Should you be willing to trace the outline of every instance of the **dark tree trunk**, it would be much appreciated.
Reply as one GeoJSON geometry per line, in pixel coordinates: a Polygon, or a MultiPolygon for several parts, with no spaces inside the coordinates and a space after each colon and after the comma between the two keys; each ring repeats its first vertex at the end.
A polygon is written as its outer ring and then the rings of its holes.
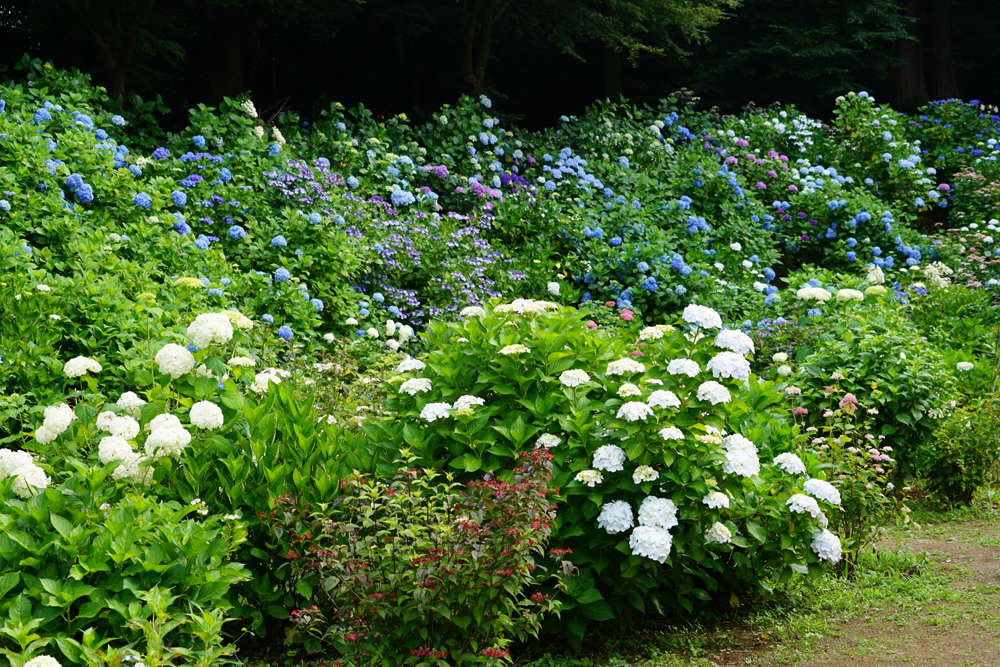
{"type": "Polygon", "coordinates": [[[931,91],[935,99],[947,99],[959,97],[959,88],[955,72],[952,44],[952,0],[934,0],[934,5],[931,48],[931,70],[932,74],[931,91]]]}
{"type": "Polygon", "coordinates": [[[222,10],[215,17],[207,44],[208,48],[208,55],[206,85],[206,102],[217,106],[224,97],[237,97],[243,90],[243,62],[242,58],[243,36],[246,28],[246,24],[240,10],[222,10]]]}
{"type": "Polygon", "coordinates": [[[605,87],[605,93],[607,98],[614,102],[620,101],[622,97],[622,87],[621,60],[619,52],[611,45],[602,44],[602,59],[605,87]]]}
{"type": "MultiPolygon", "coordinates": [[[[893,79],[895,96],[894,105],[896,109],[903,111],[911,111],[928,100],[928,91],[924,71],[919,28],[919,23],[915,21],[908,24],[907,31],[913,39],[900,39],[896,41],[895,56],[904,62],[893,72],[893,79]]],[[[900,0],[900,5],[906,16],[915,19],[920,17],[920,0],[900,0]]]]}
{"type": "Polygon", "coordinates": [[[485,75],[489,57],[493,25],[514,0],[459,0],[459,7],[462,20],[463,36],[463,49],[462,72],[464,87],[471,94],[481,93],[484,89],[485,75]]]}
{"type": "Polygon", "coordinates": [[[126,77],[135,48],[135,25],[150,11],[151,3],[145,2],[138,5],[134,14],[129,14],[126,7],[121,8],[115,0],[93,4],[76,0],[62,0],[62,5],[77,21],[86,26],[85,31],[103,67],[109,96],[114,97],[124,93],[126,77]],[[115,36],[121,40],[120,50],[117,54],[112,43],[115,36]]]}

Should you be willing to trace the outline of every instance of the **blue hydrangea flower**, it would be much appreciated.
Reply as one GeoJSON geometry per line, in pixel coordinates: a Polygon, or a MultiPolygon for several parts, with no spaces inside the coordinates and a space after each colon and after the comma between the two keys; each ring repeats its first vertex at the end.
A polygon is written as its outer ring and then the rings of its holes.
{"type": "Polygon", "coordinates": [[[43,122],[50,121],[52,117],[49,111],[43,108],[37,111],[33,118],[33,123],[37,125],[43,122]]]}
{"type": "Polygon", "coordinates": [[[772,281],[775,277],[775,271],[769,267],[764,269],[763,273],[766,281],[768,282],[772,281]]]}
{"type": "Polygon", "coordinates": [[[273,157],[277,155],[280,151],[280,147],[276,142],[268,147],[268,153],[269,157],[273,157]]]}
{"type": "Polygon", "coordinates": [[[227,287],[231,285],[231,280],[228,278],[224,277],[220,281],[222,285],[227,287]]]}
{"type": "Polygon", "coordinates": [[[294,253],[296,256],[300,256],[303,254],[303,250],[301,248],[297,248],[294,253]]]}
{"type": "Polygon", "coordinates": [[[275,271],[274,276],[274,280],[277,282],[282,282],[286,281],[290,279],[290,274],[288,270],[284,268],[280,268],[275,271]]]}
{"type": "Polygon", "coordinates": [[[94,198],[93,188],[88,184],[83,184],[75,193],[77,200],[82,204],[90,203],[94,198]]]}
{"type": "Polygon", "coordinates": [[[82,126],[85,130],[89,131],[93,131],[94,125],[93,120],[88,116],[84,114],[79,114],[74,118],[74,123],[82,126]]]}
{"type": "Polygon", "coordinates": [[[232,180],[232,175],[231,171],[227,168],[224,167],[220,170],[219,177],[223,182],[228,182],[232,180]]]}
{"type": "Polygon", "coordinates": [[[621,237],[617,236],[611,238],[609,242],[612,247],[617,247],[621,245],[622,241],[621,237]]]}
{"type": "Polygon", "coordinates": [[[330,166],[330,160],[324,157],[319,157],[316,161],[317,164],[322,167],[327,168],[330,166]]]}
{"type": "Polygon", "coordinates": [[[404,190],[397,189],[392,192],[391,197],[392,205],[397,207],[411,204],[415,202],[415,198],[413,194],[404,190]]]}
{"type": "Polygon", "coordinates": [[[346,180],[347,185],[352,189],[357,189],[360,184],[357,178],[353,176],[349,176],[346,180]]]}
{"type": "Polygon", "coordinates": [[[675,294],[679,295],[683,295],[687,293],[687,288],[683,285],[677,285],[674,289],[675,294]]]}
{"type": "Polygon", "coordinates": [[[196,248],[203,250],[207,250],[210,245],[210,240],[204,235],[199,235],[199,237],[195,240],[194,244],[196,248]]]}
{"type": "Polygon", "coordinates": [[[313,224],[319,224],[322,220],[322,216],[318,213],[313,212],[308,217],[308,221],[313,224]]]}
{"type": "Polygon", "coordinates": [[[0,99],[0,114],[5,113],[6,100],[0,99]]]}
{"type": "Polygon", "coordinates": [[[172,229],[180,235],[183,236],[189,234],[191,230],[190,226],[186,222],[182,221],[176,221],[173,226],[172,229]]]}
{"type": "Polygon", "coordinates": [[[164,147],[156,148],[152,154],[153,159],[163,159],[167,158],[171,154],[170,150],[164,147]]]}
{"type": "Polygon", "coordinates": [[[849,248],[854,248],[857,244],[857,240],[853,237],[851,237],[847,239],[846,243],[849,248]]]}
{"type": "Polygon", "coordinates": [[[141,168],[136,165],[130,165],[129,170],[134,176],[138,177],[142,175],[142,171],[141,168]]]}
{"type": "Polygon", "coordinates": [[[268,314],[264,314],[261,318],[263,321],[269,324],[273,324],[274,323],[274,319],[272,315],[268,314]]]}
{"type": "Polygon", "coordinates": [[[379,292],[375,292],[372,296],[373,300],[377,303],[383,303],[384,301],[384,296],[383,294],[379,292]]]}
{"type": "Polygon", "coordinates": [[[192,140],[196,147],[200,148],[204,148],[206,144],[206,140],[204,136],[200,135],[195,135],[192,140]]]}
{"type": "Polygon", "coordinates": [[[810,317],[821,317],[822,313],[819,309],[809,309],[806,314],[810,317]]]}
{"type": "Polygon", "coordinates": [[[276,247],[283,247],[287,246],[287,241],[282,235],[278,235],[272,238],[270,242],[271,246],[276,247]]]}
{"type": "Polygon", "coordinates": [[[11,207],[10,203],[6,200],[0,200],[0,210],[6,211],[10,211],[11,207]]]}
{"type": "Polygon", "coordinates": [[[106,141],[109,137],[106,131],[102,129],[98,129],[95,133],[95,137],[100,141],[106,141]]]}
{"type": "Polygon", "coordinates": [[[317,298],[313,298],[309,301],[314,307],[316,312],[320,312],[324,310],[324,305],[323,301],[317,298]]]}
{"type": "Polygon", "coordinates": [[[630,164],[628,159],[626,156],[622,156],[618,158],[619,165],[627,169],[629,168],[630,164]]]}
{"type": "Polygon", "coordinates": [[[638,263],[637,268],[639,272],[644,273],[648,272],[649,270],[649,264],[644,261],[642,261],[638,263]]]}
{"type": "Polygon", "coordinates": [[[856,255],[855,251],[847,251],[845,256],[848,262],[853,262],[856,260],[856,255]]]}
{"type": "Polygon", "coordinates": [[[238,225],[232,225],[228,231],[228,235],[231,239],[235,240],[239,240],[245,237],[247,233],[244,228],[238,225]]]}
{"type": "Polygon", "coordinates": [[[283,325],[277,330],[277,335],[281,338],[287,341],[293,339],[293,333],[291,328],[287,325],[283,325]]]}
{"type": "Polygon", "coordinates": [[[365,317],[369,315],[370,314],[370,310],[366,307],[362,307],[359,311],[360,316],[365,317]]]}
{"type": "Polygon", "coordinates": [[[116,126],[124,126],[126,123],[125,119],[119,115],[114,115],[111,119],[112,124],[116,126]]]}
{"type": "Polygon", "coordinates": [[[390,306],[387,311],[394,317],[401,317],[401,312],[398,307],[394,306],[390,306]]]}
{"type": "Polygon", "coordinates": [[[171,193],[171,200],[175,206],[182,206],[186,205],[187,201],[187,194],[181,191],[176,190],[171,193]]]}
{"type": "Polygon", "coordinates": [[[555,190],[557,186],[555,182],[551,180],[547,180],[544,184],[544,187],[549,191],[553,191],[555,190]]]}
{"type": "Polygon", "coordinates": [[[78,173],[74,173],[65,179],[65,183],[67,187],[71,192],[75,192],[84,185],[84,181],[82,176],[78,173]]]}
{"type": "Polygon", "coordinates": [[[208,290],[208,294],[211,296],[215,296],[222,297],[223,293],[221,289],[215,288],[213,288],[208,290]]]}
{"type": "Polygon", "coordinates": [[[655,277],[650,276],[643,281],[640,285],[641,288],[649,291],[654,292],[658,290],[658,285],[655,277]]]}

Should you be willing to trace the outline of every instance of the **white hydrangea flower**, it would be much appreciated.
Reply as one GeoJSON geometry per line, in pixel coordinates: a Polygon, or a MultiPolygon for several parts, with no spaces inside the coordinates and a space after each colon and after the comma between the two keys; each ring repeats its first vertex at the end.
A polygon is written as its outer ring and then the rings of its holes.
{"type": "Polygon", "coordinates": [[[115,416],[111,421],[108,430],[112,435],[120,437],[126,440],[130,440],[136,437],[140,430],[140,425],[133,417],[126,415],[121,416],[115,416]]]}
{"type": "Polygon", "coordinates": [[[106,465],[108,463],[115,460],[123,461],[134,452],[133,448],[124,438],[112,435],[104,437],[100,442],[98,448],[98,458],[101,463],[106,465]]]}
{"type": "Polygon", "coordinates": [[[96,373],[101,372],[102,368],[101,364],[91,358],[83,356],[78,356],[67,361],[63,368],[63,371],[67,377],[74,378],[82,376],[91,372],[96,373]]]}
{"type": "Polygon", "coordinates": [[[471,408],[474,406],[482,406],[486,403],[484,399],[471,395],[464,395],[455,401],[453,408],[457,410],[465,408],[471,408]]]}
{"type": "Polygon", "coordinates": [[[649,526],[668,530],[678,524],[677,515],[677,508],[672,500],[651,495],[646,497],[640,505],[638,516],[639,524],[643,526],[649,526]]]}
{"type": "Polygon", "coordinates": [[[760,471],[760,465],[756,446],[741,434],[732,434],[724,438],[721,444],[726,450],[726,461],[723,465],[723,472],[730,474],[738,474],[745,477],[751,477],[757,475],[760,471]]]}
{"type": "Polygon", "coordinates": [[[788,355],[783,352],[777,352],[772,357],[772,361],[776,363],[785,363],[788,359],[788,355]]]}
{"type": "Polygon", "coordinates": [[[254,325],[253,321],[235,309],[231,309],[222,312],[222,314],[229,318],[234,328],[244,331],[252,329],[254,325]]]}
{"type": "Polygon", "coordinates": [[[695,377],[702,371],[696,361],[686,358],[672,359],[668,364],[667,369],[667,373],[674,375],[685,375],[689,377],[695,377]]]}
{"type": "Polygon", "coordinates": [[[780,468],[786,472],[794,475],[805,474],[807,470],[805,465],[800,458],[796,454],[786,452],[778,455],[774,458],[772,465],[780,468]]]}
{"type": "Polygon", "coordinates": [[[204,430],[221,428],[224,423],[224,417],[220,407],[209,401],[201,401],[194,404],[191,408],[189,415],[189,419],[192,425],[204,430]]]}
{"type": "Polygon", "coordinates": [[[659,435],[666,440],[683,440],[685,435],[676,427],[671,426],[664,428],[659,431],[659,435]]]}
{"type": "Polygon", "coordinates": [[[823,513],[815,499],[805,494],[793,494],[786,502],[790,510],[797,513],[809,513],[813,518],[817,518],[823,513]]]}
{"type": "Polygon", "coordinates": [[[705,535],[705,541],[708,543],[714,543],[725,544],[731,542],[732,536],[732,532],[725,525],[720,522],[715,522],[712,527],[706,530],[705,535]]]}
{"type": "Polygon", "coordinates": [[[460,312],[461,317],[472,317],[484,315],[487,312],[482,307],[478,306],[470,306],[463,308],[460,312]]]}
{"type": "Polygon", "coordinates": [[[72,410],[66,403],[45,407],[43,425],[36,430],[35,437],[38,442],[42,444],[48,444],[67,430],[70,424],[76,417],[72,410]]]}
{"type": "Polygon", "coordinates": [[[706,367],[706,369],[712,371],[715,378],[721,377],[730,378],[745,382],[749,377],[751,369],[749,363],[745,357],[738,353],[730,351],[726,351],[718,354],[709,361],[706,367]]]}
{"type": "Polygon", "coordinates": [[[861,291],[852,289],[840,289],[836,294],[836,299],[839,301],[851,301],[864,302],[864,295],[861,291]]]}
{"type": "Polygon", "coordinates": [[[591,378],[585,371],[578,369],[571,369],[560,374],[559,380],[564,386],[571,387],[575,387],[585,383],[590,382],[591,378]]]}
{"type": "Polygon", "coordinates": [[[664,337],[664,331],[657,327],[647,327],[641,330],[639,337],[640,340],[656,340],[664,337]]]}
{"type": "Polygon", "coordinates": [[[252,386],[253,390],[257,393],[266,393],[268,390],[269,384],[280,384],[281,380],[277,374],[272,372],[263,371],[259,373],[256,373],[252,386]]]}
{"type": "Polygon", "coordinates": [[[117,416],[114,412],[108,411],[104,411],[99,413],[96,420],[96,427],[99,431],[110,432],[112,420],[117,416]]]}
{"type": "Polygon", "coordinates": [[[546,301],[539,301],[528,299],[516,299],[509,304],[502,304],[494,308],[494,313],[502,314],[507,313],[531,314],[558,309],[560,305],[555,303],[546,301]]]}
{"type": "Polygon", "coordinates": [[[164,413],[154,417],[147,425],[147,430],[153,431],[162,428],[182,428],[182,423],[174,414],[164,413]]]}
{"type": "Polygon", "coordinates": [[[631,533],[629,541],[630,549],[633,554],[649,558],[662,564],[669,556],[672,546],[672,538],[668,531],[651,526],[639,526],[631,533]]]}
{"type": "Polygon", "coordinates": [[[507,355],[512,355],[517,354],[526,353],[530,352],[529,348],[522,344],[514,344],[503,347],[499,352],[500,354],[507,355]]]}
{"type": "Polygon", "coordinates": [[[607,375],[622,375],[634,373],[645,373],[646,368],[642,363],[638,362],[631,358],[627,357],[609,363],[606,372],[607,375]]]}
{"type": "Polygon", "coordinates": [[[590,487],[594,487],[595,486],[603,481],[603,476],[601,472],[594,470],[585,470],[580,472],[575,476],[575,480],[584,484],[590,487]]]}
{"type": "Polygon", "coordinates": [[[395,334],[396,330],[396,323],[390,319],[386,321],[385,327],[386,331],[386,336],[391,337],[395,334]]]}
{"type": "Polygon", "coordinates": [[[195,320],[188,326],[187,331],[188,336],[196,347],[201,348],[207,347],[213,343],[224,345],[232,339],[234,331],[232,322],[225,314],[217,313],[206,313],[197,316],[195,320]]]}
{"type": "Polygon", "coordinates": [[[410,358],[401,362],[397,367],[396,372],[401,373],[417,370],[423,370],[426,365],[420,360],[414,358],[410,358]]]}
{"type": "Polygon", "coordinates": [[[672,391],[666,390],[656,390],[650,394],[647,400],[647,404],[651,407],[666,408],[678,408],[681,404],[679,399],[672,391]]]}
{"type": "Polygon", "coordinates": [[[145,400],[140,398],[133,391],[127,391],[121,395],[116,404],[121,409],[134,418],[139,419],[141,412],[141,407],[146,404],[145,400]]]}
{"type": "Polygon", "coordinates": [[[957,370],[960,371],[965,372],[973,370],[974,364],[970,362],[958,362],[956,366],[957,370]]]}
{"type": "Polygon", "coordinates": [[[736,242],[730,244],[731,251],[732,250],[736,252],[740,252],[742,251],[742,247],[740,243],[736,242]]]}
{"type": "Polygon", "coordinates": [[[176,344],[171,343],[166,345],[157,352],[155,360],[159,367],[160,373],[170,375],[174,380],[190,372],[195,366],[195,360],[192,354],[186,348],[176,344]]]}
{"type": "Polygon", "coordinates": [[[561,442],[561,438],[552,434],[546,433],[538,437],[537,446],[542,447],[547,449],[559,445],[561,442]]]}
{"type": "Polygon", "coordinates": [[[622,471],[626,456],[624,450],[615,445],[603,445],[597,449],[593,456],[593,467],[598,470],[609,472],[618,472],[622,471]]]}
{"type": "Polygon", "coordinates": [[[730,506],[730,498],[725,494],[714,490],[703,497],[702,502],[708,507],[713,509],[724,508],[728,509],[730,506]]]}
{"type": "Polygon", "coordinates": [[[60,663],[53,657],[46,655],[38,656],[24,663],[22,667],[61,667],[60,663]]]}
{"type": "Polygon", "coordinates": [[[814,300],[822,302],[828,301],[831,297],[830,292],[824,288],[807,286],[797,290],[796,295],[799,300],[814,300]]]}
{"type": "Polygon", "coordinates": [[[750,337],[742,331],[737,329],[727,329],[720,332],[716,337],[714,341],[714,346],[733,351],[744,356],[755,353],[755,347],[754,343],[750,337]]]}
{"type": "Polygon", "coordinates": [[[866,282],[872,283],[876,285],[882,285],[885,281],[885,277],[881,268],[876,265],[872,264],[867,267],[868,270],[866,278],[866,282]]]}
{"type": "Polygon", "coordinates": [[[833,485],[826,481],[818,479],[807,479],[803,486],[804,490],[810,495],[820,500],[839,506],[842,501],[840,493],[833,485]]]}
{"type": "Polygon", "coordinates": [[[127,479],[135,483],[140,483],[148,485],[152,484],[154,468],[150,465],[141,465],[145,462],[153,461],[150,457],[144,456],[137,452],[130,452],[112,473],[112,477],[117,480],[127,479]]]}
{"type": "Polygon", "coordinates": [[[626,403],[620,407],[617,413],[617,418],[624,418],[629,422],[640,420],[644,420],[649,416],[653,415],[653,410],[645,403],[636,401],[632,401],[626,403]]]}
{"type": "Polygon", "coordinates": [[[684,321],[694,324],[704,328],[722,328],[722,323],[720,315],[716,311],[711,308],[694,304],[690,304],[684,310],[682,314],[684,321]]]}
{"type": "Polygon", "coordinates": [[[401,325],[398,331],[397,339],[401,344],[404,343],[414,336],[414,332],[411,326],[405,325],[401,325]]]}
{"type": "Polygon", "coordinates": [[[721,403],[728,403],[731,399],[730,393],[726,387],[714,381],[710,380],[701,384],[698,389],[696,395],[699,400],[708,400],[714,405],[721,403]]]}
{"type": "Polygon", "coordinates": [[[603,529],[610,534],[615,534],[623,532],[630,529],[634,526],[634,518],[631,506],[626,501],[616,500],[604,504],[597,520],[598,527],[603,529]]]}
{"type": "Polygon", "coordinates": [[[256,363],[253,359],[241,356],[235,356],[226,364],[231,367],[255,368],[256,363]]]}
{"type": "Polygon", "coordinates": [[[8,477],[16,470],[25,466],[34,465],[34,460],[29,452],[21,450],[17,451],[13,451],[6,448],[0,449],[0,478],[8,477]]]}
{"type": "Polygon", "coordinates": [[[429,403],[425,405],[420,414],[420,417],[428,422],[433,422],[439,419],[446,418],[450,416],[449,410],[452,406],[447,403],[441,402],[429,403]]]}
{"type": "Polygon", "coordinates": [[[412,378],[402,383],[400,387],[400,391],[413,396],[420,392],[429,392],[432,387],[432,383],[430,379],[424,378],[412,378]]]}
{"type": "Polygon", "coordinates": [[[560,291],[560,284],[557,282],[548,282],[546,288],[549,293],[554,296],[558,296],[560,291]]]}
{"type": "Polygon", "coordinates": [[[639,465],[633,473],[632,478],[634,483],[639,484],[646,482],[651,482],[656,480],[660,477],[658,471],[647,465],[639,465]]]}
{"type": "Polygon", "coordinates": [[[791,374],[792,370],[791,366],[785,365],[780,365],[775,369],[777,375],[782,376],[787,376],[791,374]]]}
{"type": "Polygon", "coordinates": [[[814,532],[811,547],[820,559],[825,560],[832,564],[836,563],[841,559],[842,553],[842,548],[840,539],[826,528],[814,532]]]}
{"type": "Polygon", "coordinates": [[[617,394],[623,398],[641,395],[641,391],[639,387],[631,383],[625,383],[618,389],[617,394]]]}
{"type": "Polygon", "coordinates": [[[179,453],[191,442],[191,434],[181,426],[170,425],[165,427],[158,428],[152,431],[145,442],[145,450],[147,455],[153,458],[157,458],[179,453]]]}
{"type": "Polygon", "coordinates": [[[661,386],[663,385],[663,381],[659,379],[653,378],[645,378],[643,381],[647,384],[655,385],[659,385],[661,386]]]}
{"type": "Polygon", "coordinates": [[[11,475],[15,478],[11,488],[21,498],[28,499],[33,497],[44,491],[50,485],[51,480],[45,473],[43,469],[34,464],[29,464],[16,469],[11,475]]]}

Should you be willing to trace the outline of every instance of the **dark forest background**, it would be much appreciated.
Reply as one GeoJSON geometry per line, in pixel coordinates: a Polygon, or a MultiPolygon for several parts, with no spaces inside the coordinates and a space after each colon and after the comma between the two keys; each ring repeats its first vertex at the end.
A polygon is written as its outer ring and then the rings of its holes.
{"type": "Polygon", "coordinates": [[[380,114],[405,112],[417,118],[464,93],[491,95],[499,113],[532,129],[548,125],[559,115],[579,113],[594,100],[622,95],[636,103],[653,102],[683,87],[727,113],[750,104],[789,103],[822,118],[832,109],[832,96],[863,89],[901,109],[911,109],[926,101],[955,97],[1000,102],[1000,0],[0,0],[0,66],[12,64],[26,54],[87,72],[113,96],[131,90],[150,100],[158,95],[175,111],[251,90],[257,107],[268,114],[287,108],[307,115],[332,101],[364,105],[380,114]]]}

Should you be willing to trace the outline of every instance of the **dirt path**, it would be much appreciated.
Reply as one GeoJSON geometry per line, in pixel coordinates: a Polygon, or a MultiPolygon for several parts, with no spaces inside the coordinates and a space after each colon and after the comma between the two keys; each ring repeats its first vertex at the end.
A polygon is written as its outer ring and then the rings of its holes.
{"type": "Polygon", "coordinates": [[[831,634],[815,641],[805,658],[795,663],[804,667],[876,667],[902,665],[913,667],[972,667],[1000,665],[1000,526],[984,522],[943,524],[914,535],[901,545],[901,549],[917,554],[926,554],[934,581],[914,595],[901,595],[890,605],[843,622],[827,622],[831,634]]]}

